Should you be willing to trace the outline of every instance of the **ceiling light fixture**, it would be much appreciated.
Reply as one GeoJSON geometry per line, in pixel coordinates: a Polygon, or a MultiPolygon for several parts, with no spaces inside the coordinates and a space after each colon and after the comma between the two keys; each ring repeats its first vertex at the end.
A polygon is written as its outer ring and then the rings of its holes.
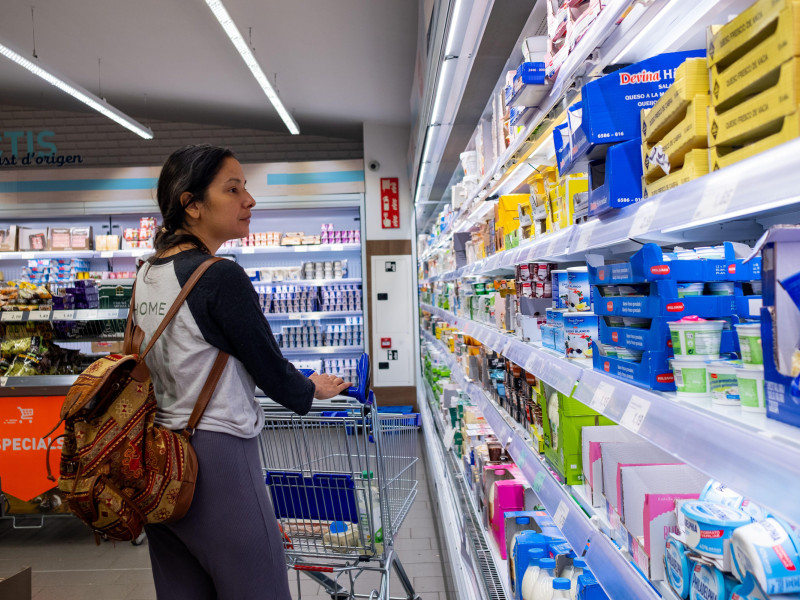
{"type": "Polygon", "coordinates": [[[285,107],[267,78],[258,62],[233,21],[222,2],[218,0],[206,0],[206,3],[228,36],[256,80],[276,110],[291,134],[298,135],[300,131],[297,123],[285,107]]]}
{"type": "Polygon", "coordinates": [[[36,63],[27,59],[6,45],[4,41],[0,40],[0,54],[8,58],[37,76],[129,130],[147,140],[154,138],[152,130],[136,121],[82,87],[65,79],[42,67],[36,63]]]}

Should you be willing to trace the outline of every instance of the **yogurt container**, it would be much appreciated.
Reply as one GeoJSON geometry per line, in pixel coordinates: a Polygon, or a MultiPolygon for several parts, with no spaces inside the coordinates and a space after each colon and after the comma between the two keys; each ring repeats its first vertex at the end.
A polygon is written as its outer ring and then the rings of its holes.
{"type": "Polygon", "coordinates": [[[573,267],[567,269],[568,283],[568,308],[572,311],[587,311],[591,310],[591,290],[589,280],[588,267],[573,267]]]}
{"type": "Polygon", "coordinates": [[[722,281],[718,282],[711,282],[707,283],[710,295],[717,296],[725,296],[734,295],[734,288],[735,284],[731,281],[722,281]]]}
{"type": "Polygon", "coordinates": [[[681,598],[686,599],[689,595],[692,572],[689,561],[686,555],[687,550],[685,545],[670,534],[666,541],[665,554],[665,569],[669,583],[675,593],[681,598]]]}
{"type": "Polygon", "coordinates": [[[764,374],[763,366],[756,368],[741,368],[737,369],[737,378],[741,407],[743,411],[763,413],[766,411],[765,404],[765,397],[764,374]]]}
{"type": "Polygon", "coordinates": [[[703,564],[695,563],[692,572],[692,576],[690,590],[690,600],[729,600],[732,590],[737,584],[736,580],[731,577],[724,574],[714,567],[703,564]]]}
{"type": "Polygon", "coordinates": [[[565,349],[567,358],[577,359],[588,358],[592,358],[592,340],[598,339],[598,317],[591,313],[565,313],[563,318],[565,349]]]}
{"type": "Polygon", "coordinates": [[[696,317],[685,317],[678,321],[668,322],[674,354],[676,359],[686,358],[700,361],[704,361],[719,358],[722,330],[725,324],[723,320],[707,320],[696,317]]]}
{"type": "Polygon", "coordinates": [[[768,596],[761,590],[752,575],[748,575],[744,579],[742,583],[734,588],[731,595],[731,600],[769,600],[768,596]]]}
{"type": "Polygon", "coordinates": [[[754,522],[759,522],[765,520],[771,516],[765,508],[753,502],[746,497],[742,502],[740,509],[750,515],[754,522]]]}
{"type": "Polygon", "coordinates": [[[678,396],[697,399],[702,398],[707,398],[709,395],[709,387],[707,369],[707,364],[701,361],[681,359],[676,358],[669,361],[674,375],[674,379],[678,396]]]}
{"type": "Polygon", "coordinates": [[[685,282],[677,283],[678,297],[681,298],[691,296],[700,296],[703,294],[704,286],[704,282],[695,282],[689,283],[685,282]]]}
{"type": "Polygon", "coordinates": [[[708,383],[709,391],[711,395],[712,403],[718,405],[739,405],[740,401],[738,389],[737,368],[738,361],[708,361],[707,365],[708,383]]]}
{"type": "Polygon", "coordinates": [[[789,532],[789,528],[772,517],[760,522],[741,527],[734,532],[732,539],[734,570],[738,577],[743,580],[748,572],[752,574],[763,591],[770,595],[789,593],[800,591],[800,557],[798,553],[797,542],[789,532]]]}
{"type": "Polygon", "coordinates": [[[699,500],[718,504],[737,509],[741,508],[744,497],[722,483],[712,479],[706,485],[699,497],[699,500]]]}
{"type": "Polygon", "coordinates": [[[760,323],[740,323],[735,325],[742,357],[742,362],[746,365],[763,365],[763,353],[761,341],[761,327],[760,323]]]}
{"type": "Polygon", "coordinates": [[[568,274],[567,270],[554,270],[551,272],[552,278],[552,289],[555,302],[554,301],[555,308],[568,308],[568,303],[569,289],[568,274]]]}
{"type": "Polygon", "coordinates": [[[699,553],[708,556],[721,559],[724,555],[725,542],[730,539],[735,529],[753,522],[748,514],[739,509],[698,500],[686,502],[681,506],[681,511],[684,517],[686,540],[689,547],[699,553]]]}

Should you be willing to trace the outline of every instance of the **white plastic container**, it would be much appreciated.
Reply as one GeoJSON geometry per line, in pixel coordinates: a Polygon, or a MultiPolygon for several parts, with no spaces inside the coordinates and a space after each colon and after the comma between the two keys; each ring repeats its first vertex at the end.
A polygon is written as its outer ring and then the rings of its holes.
{"type": "Polygon", "coordinates": [[[520,587],[520,594],[523,600],[529,600],[533,599],[534,587],[540,571],[539,562],[545,556],[545,551],[539,547],[528,550],[528,565],[524,574],[520,587]]]}
{"type": "Polygon", "coordinates": [[[761,338],[761,323],[740,323],[735,325],[741,352],[743,365],[763,365],[763,354],[761,338]]]}
{"type": "Polygon", "coordinates": [[[740,400],[738,388],[737,369],[737,364],[741,364],[740,361],[708,361],[707,365],[708,383],[709,391],[711,395],[712,403],[716,405],[723,405],[736,406],[740,405],[740,400]]]}
{"type": "Polygon", "coordinates": [[[721,320],[708,320],[684,318],[679,321],[669,322],[670,331],[674,354],[676,359],[685,359],[701,361],[705,361],[719,358],[722,330],[725,323],[721,320]]]}
{"type": "Polygon", "coordinates": [[[467,151],[461,153],[460,157],[465,177],[479,177],[477,151],[467,151]]]}
{"type": "Polygon", "coordinates": [[[561,577],[552,579],[552,591],[549,598],[553,600],[571,600],[570,591],[572,587],[572,583],[570,579],[561,577]]]}
{"type": "Polygon", "coordinates": [[[555,302],[554,303],[555,308],[568,308],[569,296],[569,287],[568,274],[567,270],[554,270],[551,274],[553,281],[553,287],[552,289],[555,302]]]}
{"type": "Polygon", "coordinates": [[[761,588],[768,594],[782,594],[800,591],[800,556],[798,552],[797,543],[787,527],[775,519],[770,518],[760,522],[743,526],[734,531],[732,539],[735,573],[740,580],[744,580],[746,573],[752,574],[761,588]]]}
{"type": "Polygon", "coordinates": [[[700,399],[709,397],[709,390],[707,368],[707,364],[701,361],[681,359],[675,358],[670,361],[670,365],[673,371],[678,396],[694,399],[700,399]]]}
{"type": "Polygon", "coordinates": [[[745,367],[737,369],[737,377],[740,400],[742,410],[749,412],[766,413],[765,402],[764,371],[763,366],[759,367],[745,367]]]}
{"type": "Polygon", "coordinates": [[[523,600],[551,600],[553,591],[552,582],[555,577],[555,573],[556,563],[555,559],[545,558],[540,560],[540,570],[533,590],[533,594],[530,599],[526,598],[523,600]]]}
{"type": "Polygon", "coordinates": [[[586,567],[585,560],[578,558],[574,558],[572,564],[561,573],[561,577],[567,578],[571,581],[570,590],[570,594],[569,596],[571,600],[576,600],[578,588],[578,577],[583,574],[583,572],[586,567]]]}
{"type": "Polygon", "coordinates": [[[335,521],[330,524],[329,529],[323,536],[323,544],[326,548],[330,548],[337,552],[347,553],[361,546],[358,524],[341,521],[335,521]]]}

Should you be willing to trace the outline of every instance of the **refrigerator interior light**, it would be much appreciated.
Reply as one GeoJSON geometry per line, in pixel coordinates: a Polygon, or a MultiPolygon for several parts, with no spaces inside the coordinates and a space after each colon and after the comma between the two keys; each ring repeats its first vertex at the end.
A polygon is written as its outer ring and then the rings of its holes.
{"type": "Polygon", "coordinates": [[[254,77],[274,107],[292,135],[296,135],[300,133],[297,123],[287,110],[269,81],[245,40],[223,4],[220,0],[206,0],[206,3],[230,39],[254,77]]]}
{"type": "Polygon", "coordinates": [[[0,40],[0,54],[21,66],[33,74],[73,97],[108,118],[143,138],[149,140],[153,138],[152,130],[133,119],[79,85],[71,82],[34,62],[25,58],[0,40]]]}

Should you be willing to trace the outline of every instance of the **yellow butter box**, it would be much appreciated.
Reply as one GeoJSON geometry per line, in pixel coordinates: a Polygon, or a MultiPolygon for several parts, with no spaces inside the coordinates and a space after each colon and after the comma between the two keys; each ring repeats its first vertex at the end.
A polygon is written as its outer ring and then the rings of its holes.
{"type": "Polygon", "coordinates": [[[718,114],[713,108],[710,112],[709,146],[739,146],[759,139],[775,133],[779,127],[782,118],[795,112],[800,102],[800,59],[792,59],[781,66],[778,82],[772,87],[754,96],[726,111],[718,114]]]}
{"type": "Polygon", "coordinates": [[[651,183],[657,179],[668,174],[664,168],[664,160],[670,172],[674,169],[681,167],[688,152],[694,149],[706,148],[708,140],[708,117],[709,95],[695,97],[689,105],[684,119],[659,142],[653,145],[643,144],[642,151],[644,179],[647,183],[651,183]]]}
{"type": "Polygon", "coordinates": [[[684,164],[682,168],[672,172],[668,175],[648,184],[644,181],[643,192],[643,198],[647,198],[684,184],[709,173],[709,155],[707,149],[695,149],[687,153],[684,159],[684,164]]]}
{"type": "Polygon", "coordinates": [[[784,9],[778,16],[776,28],[766,39],[722,71],[717,64],[711,68],[712,92],[712,102],[718,112],[726,110],[744,99],[765,89],[774,84],[775,73],[783,63],[800,54],[800,9],[784,9]]]}
{"type": "Polygon", "coordinates": [[[779,130],[775,133],[743,147],[715,147],[710,150],[710,168],[714,171],[728,166],[792,140],[800,136],[800,113],[796,112],[782,119],[779,130]]]}
{"type": "Polygon", "coordinates": [[[660,139],[676,125],[682,119],[689,104],[695,96],[709,93],[709,84],[707,63],[705,58],[689,58],[677,68],[675,81],[652,108],[642,110],[641,117],[642,140],[651,144],[660,139]]]}
{"type": "Polygon", "coordinates": [[[800,5],[800,0],[759,0],[752,5],[727,24],[710,28],[707,38],[708,66],[718,65],[723,69],[762,41],[769,35],[770,28],[783,10],[789,8],[796,11],[800,5]]]}

